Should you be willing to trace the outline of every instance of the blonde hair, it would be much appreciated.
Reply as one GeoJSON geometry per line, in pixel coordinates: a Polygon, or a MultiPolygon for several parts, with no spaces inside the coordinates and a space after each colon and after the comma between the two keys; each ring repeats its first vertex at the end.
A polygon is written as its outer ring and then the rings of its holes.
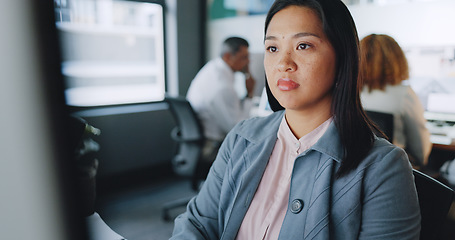
{"type": "Polygon", "coordinates": [[[390,36],[383,34],[372,34],[367,36],[360,41],[360,51],[361,55],[360,68],[360,72],[363,86],[368,87],[369,91],[376,89],[384,90],[387,85],[397,85],[409,78],[409,70],[407,60],[403,51],[397,42],[390,36]]]}

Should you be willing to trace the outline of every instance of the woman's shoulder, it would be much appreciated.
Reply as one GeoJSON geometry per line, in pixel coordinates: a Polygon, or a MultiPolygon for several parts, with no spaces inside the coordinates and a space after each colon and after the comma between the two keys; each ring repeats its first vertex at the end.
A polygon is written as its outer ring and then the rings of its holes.
{"type": "Polygon", "coordinates": [[[251,118],[241,121],[230,131],[230,135],[234,134],[239,135],[245,138],[250,139],[260,139],[266,137],[271,134],[277,131],[278,129],[284,114],[284,111],[277,111],[267,116],[255,117],[251,118]]]}
{"type": "Polygon", "coordinates": [[[363,168],[375,168],[379,166],[383,166],[379,168],[386,166],[391,167],[401,165],[406,167],[410,164],[406,152],[401,148],[391,143],[383,138],[375,137],[374,143],[368,155],[361,164],[363,168]]]}
{"type": "Polygon", "coordinates": [[[240,130],[245,130],[245,128],[249,129],[254,128],[259,128],[266,125],[272,125],[280,122],[283,116],[284,112],[285,111],[277,111],[279,112],[274,112],[266,116],[258,116],[249,118],[241,121],[234,127],[240,130]]]}
{"type": "Polygon", "coordinates": [[[251,143],[260,145],[265,146],[264,144],[268,144],[275,141],[280,123],[283,117],[284,112],[276,112],[268,116],[262,117],[256,117],[244,120],[235,125],[233,129],[229,132],[223,142],[219,153],[223,154],[230,155],[233,149],[237,149],[238,151],[242,151],[251,143]]]}
{"type": "Polygon", "coordinates": [[[399,96],[403,96],[411,94],[415,94],[415,93],[409,84],[398,84],[396,85],[388,85],[386,88],[386,92],[398,95],[399,96]]]}
{"type": "Polygon", "coordinates": [[[402,149],[397,146],[391,143],[387,140],[386,139],[381,137],[375,136],[374,142],[371,151],[373,153],[378,152],[382,152],[386,153],[390,151],[402,149]]]}

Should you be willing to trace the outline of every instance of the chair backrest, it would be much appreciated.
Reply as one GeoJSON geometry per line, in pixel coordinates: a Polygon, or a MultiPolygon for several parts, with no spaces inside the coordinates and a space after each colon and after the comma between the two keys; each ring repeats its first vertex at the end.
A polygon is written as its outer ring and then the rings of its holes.
{"type": "Polygon", "coordinates": [[[367,111],[369,110],[365,111],[367,115],[387,137],[390,142],[394,141],[393,140],[394,122],[394,118],[393,114],[380,112],[372,111],[367,111]]]}
{"type": "Polygon", "coordinates": [[[188,101],[182,97],[172,97],[166,96],[165,100],[168,104],[171,112],[176,122],[177,126],[173,130],[171,134],[172,138],[179,143],[178,152],[172,160],[172,164],[174,172],[182,176],[191,177],[195,176],[195,172],[202,154],[202,150],[204,139],[203,130],[197,115],[188,101]]]}
{"type": "Polygon", "coordinates": [[[421,214],[421,228],[420,239],[423,240],[438,239],[438,235],[441,233],[443,225],[447,218],[447,214],[453,202],[454,196],[454,192],[452,189],[433,178],[417,170],[413,169],[413,174],[415,179],[415,183],[418,195],[421,214]]]}

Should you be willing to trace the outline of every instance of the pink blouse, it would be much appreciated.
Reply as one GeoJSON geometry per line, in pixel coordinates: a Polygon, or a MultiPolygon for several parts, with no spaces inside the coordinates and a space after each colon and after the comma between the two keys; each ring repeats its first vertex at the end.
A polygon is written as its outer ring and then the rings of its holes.
{"type": "Polygon", "coordinates": [[[242,223],[236,238],[238,240],[263,239],[278,239],[282,223],[284,219],[288,206],[289,194],[291,177],[295,159],[319,140],[320,137],[324,134],[332,120],[332,117],[311,132],[299,139],[294,136],[287,123],[284,116],[277,134],[277,140],[267,166],[257,190],[242,223]]]}

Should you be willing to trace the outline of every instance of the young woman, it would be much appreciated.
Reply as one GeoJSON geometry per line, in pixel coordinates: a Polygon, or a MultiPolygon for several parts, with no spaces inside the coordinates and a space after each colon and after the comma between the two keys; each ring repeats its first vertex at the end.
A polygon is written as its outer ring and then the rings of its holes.
{"type": "Polygon", "coordinates": [[[172,239],[390,239],[418,239],[420,230],[420,212],[410,164],[404,151],[373,134],[372,128],[363,111],[359,100],[358,73],[358,40],[354,24],[349,12],[342,2],[337,0],[276,0],[268,13],[265,25],[265,65],[270,104],[276,112],[266,118],[255,118],[241,122],[229,133],[222,145],[205,183],[199,194],[189,202],[186,212],[176,219],[172,239]]]}

